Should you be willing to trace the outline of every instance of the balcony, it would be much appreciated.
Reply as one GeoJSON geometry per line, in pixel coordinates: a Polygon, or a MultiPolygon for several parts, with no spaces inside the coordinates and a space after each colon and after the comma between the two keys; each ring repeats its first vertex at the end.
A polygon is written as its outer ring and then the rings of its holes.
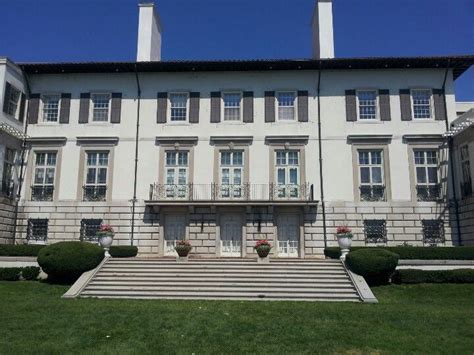
{"type": "Polygon", "coordinates": [[[237,185],[211,184],[188,184],[180,185],[158,184],[150,184],[149,204],[158,203],[169,204],[178,202],[185,203],[201,204],[210,202],[220,204],[235,204],[253,202],[256,204],[263,204],[271,202],[278,204],[283,203],[297,204],[315,202],[314,198],[313,185],[308,184],[294,185],[262,184],[243,184],[237,185]]]}
{"type": "Polygon", "coordinates": [[[53,201],[54,186],[32,186],[31,189],[31,200],[34,201],[53,201]]]}
{"type": "Polygon", "coordinates": [[[106,200],[106,196],[107,188],[106,186],[102,186],[90,185],[88,186],[83,186],[83,201],[97,202],[106,200]]]}
{"type": "Polygon", "coordinates": [[[361,201],[373,202],[380,201],[385,201],[385,186],[377,185],[363,185],[361,186],[360,187],[360,195],[361,201]]]}
{"type": "Polygon", "coordinates": [[[435,202],[440,200],[441,198],[441,188],[439,184],[435,184],[437,185],[416,185],[417,200],[423,202],[435,202]]]}

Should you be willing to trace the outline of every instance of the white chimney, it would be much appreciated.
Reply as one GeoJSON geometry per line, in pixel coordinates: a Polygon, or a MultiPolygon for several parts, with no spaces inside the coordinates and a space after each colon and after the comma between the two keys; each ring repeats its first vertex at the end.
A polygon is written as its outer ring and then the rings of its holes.
{"type": "Polygon", "coordinates": [[[155,7],[153,3],[139,3],[139,20],[138,33],[137,56],[137,62],[142,61],[161,61],[161,53],[162,31],[159,15],[155,11],[155,7]]]}
{"type": "Polygon", "coordinates": [[[313,13],[312,22],[312,55],[313,59],[321,59],[334,58],[334,44],[333,23],[332,0],[316,0],[316,5],[313,13]]]}

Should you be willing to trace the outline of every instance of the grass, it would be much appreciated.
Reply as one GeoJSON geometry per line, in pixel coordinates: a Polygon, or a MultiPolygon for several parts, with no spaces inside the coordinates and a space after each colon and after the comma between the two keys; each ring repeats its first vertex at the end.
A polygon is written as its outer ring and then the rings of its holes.
{"type": "Polygon", "coordinates": [[[381,303],[369,304],[283,302],[161,301],[83,299],[67,300],[59,298],[68,287],[35,282],[0,282],[0,317],[1,321],[0,354],[57,353],[134,353],[138,354],[153,353],[173,354],[250,353],[435,353],[473,354],[474,346],[474,285],[411,285],[378,287],[373,290],[381,303]]]}

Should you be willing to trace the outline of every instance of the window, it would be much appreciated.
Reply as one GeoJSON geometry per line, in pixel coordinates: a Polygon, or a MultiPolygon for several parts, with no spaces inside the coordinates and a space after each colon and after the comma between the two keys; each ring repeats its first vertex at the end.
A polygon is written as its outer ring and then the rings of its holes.
{"type": "Polygon", "coordinates": [[[444,224],[443,220],[437,219],[431,220],[422,220],[422,224],[423,238],[424,244],[435,245],[439,243],[444,243],[445,240],[444,235],[444,224]]]}
{"type": "Polygon", "coordinates": [[[224,121],[241,121],[241,93],[223,93],[224,111],[224,121]]]}
{"type": "Polygon", "coordinates": [[[465,145],[460,147],[461,172],[461,180],[462,178],[461,187],[461,193],[463,197],[467,197],[472,195],[472,186],[471,169],[470,165],[469,146],[465,145]]]}
{"type": "Polygon", "coordinates": [[[169,99],[170,97],[170,111],[171,109],[170,115],[171,121],[187,121],[187,107],[188,93],[171,93],[169,99]]]}
{"type": "Polygon", "coordinates": [[[16,118],[17,117],[19,112],[18,113],[19,104],[21,93],[18,89],[8,83],[6,84],[11,86],[10,87],[10,91],[6,91],[4,99],[7,104],[6,107],[6,113],[16,118]]]}
{"type": "Polygon", "coordinates": [[[295,198],[299,197],[299,182],[300,178],[299,173],[299,151],[293,150],[289,150],[287,151],[276,151],[276,178],[277,182],[276,197],[281,198],[295,198]]]}
{"type": "Polygon", "coordinates": [[[3,166],[2,181],[1,190],[3,194],[9,197],[13,197],[14,191],[14,175],[15,157],[16,153],[14,150],[7,147],[5,151],[3,166]]]}
{"type": "Polygon", "coordinates": [[[28,242],[38,243],[42,243],[46,242],[48,233],[48,219],[32,219],[28,219],[27,238],[28,242]]]}
{"type": "Polygon", "coordinates": [[[53,201],[54,182],[55,178],[56,166],[57,154],[54,152],[43,152],[41,153],[36,153],[36,156],[34,172],[34,177],[32,189],[32,194],[31,198],[35,201],[53,201]]]}
{"type": "Polygon", "coordinates": [[[97,232],[98,232],[102,223],[102,219],[82,219],[81,222],[80,236],[80,240],[83,241],[98,242],[97,232]]]}
{"type": "Polygon", "coordinates": [[[43,121],[46,122],[58,122],[59,112],[60,99],[60,95],[44,95],[42,96],[43,108],[43,121]]]}
{"type": "Polygon", "coordinates": [[[102,94],[91,94],[92,104],[92,121],[99,122],[108,122],[109,116],[110,94],[106,93],[102,94]]]}
{"type": "Polygon", "coordinates": [[[243,151],[220,151],[220,179],[221,183],[220,190],[221,197],[226,198],[242,198],[244,193],[242,179],[243,181],[243,151]]]}
{"type": "Polygon", "coordinates": [[[440,195],[440,190],[438,174],[438,159],[436,150],[414,150],[414,158],[416,177],[416,188],[418,201],[435,201],[439,199],[440,195]]]}
{"type": "Polygon", "coordinates": [[[84,201],[105,201],[106,197],[108,168],[109,152],[86,152],[86,176],[84,190],[84,201]]]}
{"type": "Polygon", "coordinates": [[[386,220],[380,220],[373,219],[369,220],[364,220],[364,227],[365,239],[367,243],[385,243],[387,235],[386,224],[386,220]]]}
{"type": "Polygon", "coordinates": [[[367,150],[360,150],[358,153],[360,188],[360,196],[362,201],[381,201],[385,199],[385,194],[383,166],[383,150],[375,150],[371,151],[367,150]]]}
{"type": "Polygon", "coordinates": [[[278,114],[278,120],[295,120],[295,106],[296,96],[295,92],[277,92],[278,114]]]}
{"type": "Polygon", "coordinates": [[[432,117],[431,100],[431,90],[424,89],[411,90],[413,109],[413,115],[414,119],[429,119],[432,117]]]}
{"type": "Polygon", "coordinates": [[[377,91],[373,90],[365,90],[363,91],[357,91],[358,106],[359,108],[358,113],[359,111],[359,120],[373,120],[377,119],[377,91]]]}
{"type": "Polygon", "coordinates": [[[166,198],[186,198],[189,196],[188,175],[188,155],[189,155],[187,151],[166,151],[166,165],[165,169],[166,173],[166,198]]]}

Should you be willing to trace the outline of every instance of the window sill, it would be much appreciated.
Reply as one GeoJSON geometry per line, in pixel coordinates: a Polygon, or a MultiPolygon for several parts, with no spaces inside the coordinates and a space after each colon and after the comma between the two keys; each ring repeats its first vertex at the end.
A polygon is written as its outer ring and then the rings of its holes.
{"type": "Polygon", "coordinates": [[[363,120],[359,119],[356,121],[352,123],[359,124],[384,124],[386,122],[391,122],[389,121],[382,121],[378,119],[370,120],[363,120]]]}

